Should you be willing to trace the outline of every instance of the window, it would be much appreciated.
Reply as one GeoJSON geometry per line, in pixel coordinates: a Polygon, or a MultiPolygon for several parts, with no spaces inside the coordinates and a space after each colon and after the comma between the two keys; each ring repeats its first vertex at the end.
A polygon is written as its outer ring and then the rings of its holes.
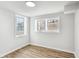
{"type": "Polygon", "coordinates": [[[35,20],[35,31],[38,32],[58,32],[56,33],[60,32],[60,17],[58,15],[57,17],[53,17],[49,18],[45,19],[47,18],[43,19],[41,18],[40,20],[40,18],[35,20]]]}
{"type": "Polygon", "coordinates": [[[25,25],[24,27],[25,22],[24,24],[25,18],[24,16],[16,15],[16,35],[20,35],[24,34],[24,29],[25,25]]]}

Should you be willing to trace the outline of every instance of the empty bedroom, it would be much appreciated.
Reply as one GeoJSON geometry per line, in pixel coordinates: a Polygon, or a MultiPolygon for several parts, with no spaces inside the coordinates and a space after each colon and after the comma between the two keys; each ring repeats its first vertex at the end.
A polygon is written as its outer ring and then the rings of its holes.
{"type": "Polygon", "coordinates": [[[0,58],[79,58],[79,1],[0,1],[0,58]]]}

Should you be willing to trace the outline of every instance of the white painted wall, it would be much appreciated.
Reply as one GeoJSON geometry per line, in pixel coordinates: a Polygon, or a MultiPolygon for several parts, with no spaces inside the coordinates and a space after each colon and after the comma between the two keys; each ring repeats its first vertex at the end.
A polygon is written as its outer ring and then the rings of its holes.
{"type": "MultiPolygon", "coordinates": [[[[6,9],[0,8],[0,57],[6,54],[19,48],[23,46],[28,44],[29,38],[28,34],[27,32],[27,36],[23,36],[21,37],[15,38],[15,14],[17,14],[11,11],[6,9]]],[[[28,30],[28,32],[29,32],[29,31],[28,30]]]]}
{"type": "Polygon", "coordinates": [[[74,25],[74,21],[73,23],[74,18],[74,14],[65,14],[61,12],[59,13],[45,15],[34,17],[31,18],[31,20],[30,25],[31,23],[30,28],[30,35],[31,43],[33,44],[42,46],[54,49],[61,50],[69,52],[73,52],[74,50],[74,34],[73,36],[74,30],[73,31],[74,25]],[[35,25],[34,20],[39,18],[40,19],[51,17],[53,17],[54,16],[60,16],[61,22],[61,32],[59,33],[45,33],[35,32],[34,25],[34,23],[35,25]]]}
{"type": "Polygon", "coordinates": [[[75,14],[75,47],[76,57],[79,57],[79,9],[78,9],[75,14]]]}

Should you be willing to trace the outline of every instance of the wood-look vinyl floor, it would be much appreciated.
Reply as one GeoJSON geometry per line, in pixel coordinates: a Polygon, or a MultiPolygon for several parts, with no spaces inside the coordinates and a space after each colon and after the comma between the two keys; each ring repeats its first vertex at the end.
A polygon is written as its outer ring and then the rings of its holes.
{"type": "Polygon", "coordinates": [[[27,45],[29,46],[26,46],[18,50],[7,55],[2,58],[74,58],[74,54],[61,51],[56,50],[54,49],[50,49],[42,47],[31,45],[27,45]]]}

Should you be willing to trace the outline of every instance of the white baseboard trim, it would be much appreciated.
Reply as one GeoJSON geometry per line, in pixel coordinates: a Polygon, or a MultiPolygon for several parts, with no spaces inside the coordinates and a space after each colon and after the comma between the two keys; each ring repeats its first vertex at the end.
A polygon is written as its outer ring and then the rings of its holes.
{"type": "Polygon", "coordinates": [[[22,48],[23,47],[29,45],[31,43],[26,43],[12,50],[8,51],[7,52],[0,55],[0,57],[2,57],[15,51],[22,48]]]}
{"type": "Polygon", "coordinates": [[[73,54],[75,54],[75,58],[78,58],[78,56],[76,52],[73,54]]]}
{"type": "Polygon", "coordinates": [[[79,51],[75,51],[75,57],[78,58],[79,58],[79,51]]]}
{"type": "Polygon", "coordinates": [[[43,47],[51,49],[56,49],[57,50],[66,52],[75,54],[75,52],[73,51],[68,51],[56,48],[54,48],[42,45],[41,44],[31,43],[31,45],[34,45],[43,47]]]}

